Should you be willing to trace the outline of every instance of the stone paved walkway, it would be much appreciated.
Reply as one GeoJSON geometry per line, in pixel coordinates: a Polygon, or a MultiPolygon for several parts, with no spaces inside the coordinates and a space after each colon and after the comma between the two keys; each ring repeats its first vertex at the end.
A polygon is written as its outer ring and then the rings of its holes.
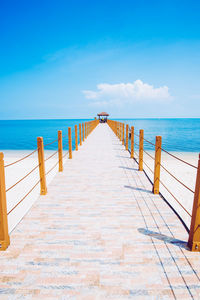
{"type": "Polygon", "coordinates": [[[73,159],[67,161],[63,173],[57,174],[52,183],[48,188],[48,195],[39,197],[35,204],[11,235],[11,245],[6,252],[0,252],[0,299],[133,299],[200,299],[200,258],[199,253],[191,253],[186,249],[187,234],[179,220],[159,195],[153,195],[151,191],[152,187],[143,172],[138,172],[136,163],[129,158],[129,154],[120,143],[107,124],[100,124],[92,133],[76,153],[73,153],[73,159]]]}

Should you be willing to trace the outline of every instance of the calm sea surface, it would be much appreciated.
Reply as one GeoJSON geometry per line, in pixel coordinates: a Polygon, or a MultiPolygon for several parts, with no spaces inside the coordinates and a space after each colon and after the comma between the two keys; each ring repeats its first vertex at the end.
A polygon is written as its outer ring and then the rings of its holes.
{"type": "MultiPolygon", "coordinates": [[[[72,126],[72,133],[74,137],[74,125],[90,120],[84,119],[79,119],[75,120],[69,119],[63,120],[58,120],[4,120],[0,121],[0,150],[31,150],[36,148],[38,136],[43,136],[45,144],[57,139],[57,131],[62,129],[63,135],[67,134],[67,128],[72,126]]],[[[135,127],[135,132],[138,133],[140,129],[144,129],[144,137],[150,141],[155,142],[155,135],[161,135],[162,137],[163,148],[170,151],[200,152],[200,119],[121,119],[118,121],[124,122],[135,127]]],[[[58,144],[49,145],[46,149],[56,149],[58,144]]],[[[145,143],[145,148],[149,150],[154,149],[147,143],[145,143]]],[[[67,137],[65,137],[63,144],[67,142],[67,137]]],[[[134,139],[137,143],[137,138],[134,139]]]]}

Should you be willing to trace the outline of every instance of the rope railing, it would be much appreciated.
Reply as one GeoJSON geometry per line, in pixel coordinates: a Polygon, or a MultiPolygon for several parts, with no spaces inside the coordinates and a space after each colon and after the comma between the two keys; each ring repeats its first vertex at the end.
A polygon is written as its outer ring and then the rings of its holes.
{"type": "Polygon", "coordinates": [[[21,200],[6,214],[8,215],[14,210],[16,209],[19,204],[23,202],[26,198],[36,187],[40,182],[40,180],[38,180],[35,185],[31,188],[21,200]]]}
{"type": "MultiPolygon", "coordinates": [[[[162,148],[161,149],[162,151],[174,158],[188,165],[189,166],[193,167],[193,168],[197,169],[197,167],[190,163],[180,158],[173,154],[162,148]]],[[[145,141],[155,147],[155,144],[154,143],[150,141],[145,138],[143,138],[144,140],[145,141]]],[[[138,137],[139,137],[139,135],[135,133],[133,134],[138,137]]],[[[129,131],[131,130],[129,126],[129,131]]]]}
{"type": "Polygon", "coordinates": [[[45,162],[52,158],[53,157],[58,153],[58,150],[56,151],[48,157],[45,159],[45,162]]]}
{"type": "Polygon", "coordinates": [[[159,179],[160,182],[164,187],[170,194],[174,199],[184,210],[191,218],[192,216],[188,211],[174,195],[167,187],[163,182],[159,179]]]}
{"type": "Polygon", "coordinates": [[[72,149],[78,150],[78,144],[81,145],[87,138],[99,123],[99,121],[95,119],[94,121],[85,122],[79,126],[80,131],[79,134],[79,144],[78,141],[78,129],[76,124],[75,127],[75,142],[73,138],[72,139],[71,127],[68,127],[68,134],[62,135],[62,131],[58,130],[58,138],[48,143],[44,144],[42,136],[37,138],[37,149],[36,149],[27,155],[9,164],[5,165],[4,162],[4,157],[3,153],[0,153],[0,229],[0,233],[3,232],[4,236],[0,236],[0,249],[5,250],[9,245],[8,222],[7,217],[27,198],[36,187],[40,184],[40,195],[46,195],[47,191],[46,177],[59,165],[58,171],[61,172],[63,171],[63,159],[68,155],[68,159],[72,159],[72,149]],[[25,175],[8,188],[6,190],[5,177],[5,168],[9,167],[22,161],[34,154],[34,153],[38,152],[38,165],[37,165],[25,175]],[[6,194],[15,187],[22,182],[32,174],[32,173],[38,169],[39,169],[39,179],[21,199],[7,212],[6,194]],[[53,144],[58,143],[58,149],[47,157],[44,157],[44,148],[53,144]],[[56,155],[58,153],[58,158],[54,164],[49,170],[45,172],[45,164],[52,158],[56,155]],[[68,137],[67,142],[63,144],[63,138],[68,137]],[[65,149],[66,153],[63,153],[63,149],[65,149]],[[2,207],[4,211],[1,211],[2,207]]]}
{"type": "Polygon", "coordinates": [[[187,186],[175,176],[161,164],[159,165],[172,177],[183,186],[187,189],[194,194],[195,192],[187,186]]]}
{"type": "Polygon", "coordinates": [[[144,153],[150,157],[154,162],[155,158],[149,154],[146,150],[143,149],[144,153]]]}
{"type": "Polygon", "coordinates": [[[160,149],[172,157],[188,165],[189,166],[193,167],[193,168],[197,169],[197,167],[180,158],[176,156],[162,148],[160,149]]]}
{"type": "Polygon", "coordinates": [[[67,151],[63,156],[64,159],[69,153],[69,151],[67,151]]]}
{"type": "Polygon", "coordinates": [[[59,164],[59,161],[58,161],[53,165],[52,169],[51,167],[49,171],[44,174],[47,175],[59,164]]]}
{"type": "Polygon", "coordinates": [[[6,168],[18,163],[33,155],[36,151],[37,153],[37,149],[36,149],[30,153],[22,158],[19,159],[11,163],[4,166],[6,168]]]}
{"type": "Polygon", "coordinates": [[[7,189],[6,188],[6,192],[10,191],[13,187],[14,189],[14,187],[25,179],[36,170],[39,166],[38,164],[36,167],[35,167],[28,173],[19,180],[17,182],[7,189]]]}
{"type": "Polygon", "coordinates": [[[126,149],[130,151],[131,156],[138,164],[139,171],[143,171],[143,164],[153,175],[153,193],[156,194],[160,193],[159,190],[159,184],[161,184],[164,188],[172,197],[186,213],[188,216],[192,218],[191,223],[188,245],[192,251],[200,251],[200,218],[198,212],[200,205],[200,156],[198,167],[175,155],[169,152],[162,148],[162,138],[158,136],[156,138],[156,143],[154,143],[143,137],[145,136],[142,129],[139,134],[134,132],[134,127],[128,126],[128,133],[126,133],[126,139],[124,136],[124,124],[117,121],[109,120],[108,124],[124,146],[126,141],[126,149]],[[181,180],[166,168],[161,162],[161,151],[167,154],[173,158],[197,170],[196,184],[195,191],[188,186],[181,180]],[[193,206],[192,215],[188,210],[160,178],[160,169],[161,169],[188,191],[194,194],[193,206]],[[149,152],[144,149],[144,141],[155,148],[155,158],[149,152]],[[144,152],[154,163],[154,170],[149,166],[143,157],[144,152]],[[136,145],[138,148],[138,154],[135,152],[134,148],[136,145]],[[134,141],[134,137],[139,138],[139,143],[134,141]],[[127,143],[131,138],[131,144],[127,143]]]}
{"type": "Polygon", "coordinates": [[[46,147],[55,143],[58,142],[58,139],[54,140],[53,141],[48,143],[43,146],[46,147]]]}

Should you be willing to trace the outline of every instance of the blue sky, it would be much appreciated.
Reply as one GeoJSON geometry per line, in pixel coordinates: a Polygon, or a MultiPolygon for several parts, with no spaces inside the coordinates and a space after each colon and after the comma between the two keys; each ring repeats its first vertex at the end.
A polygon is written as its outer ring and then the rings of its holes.
{"type": "Polygon", "coordinates": [[[112,117],[125,117],[129,118],[146,117],[200,117],[200,1],[170,0],[114,1],[110,0],[92,1],[45,0],[41,1],[8,1],[0,1],[0,119],[59,118],[86,118],[95,116],[98,111],[108,111],[112,117]]]}

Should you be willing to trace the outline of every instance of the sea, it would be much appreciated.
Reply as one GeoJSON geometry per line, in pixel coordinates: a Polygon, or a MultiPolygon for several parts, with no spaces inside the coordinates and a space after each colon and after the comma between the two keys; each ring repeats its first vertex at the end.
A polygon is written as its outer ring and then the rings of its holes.
{"type": "MultiPolygon", "coordinates": [[[[155,144],[155,136],[162,136],[162,147],[168,151],[183,152],[200,152],[200,118],[188,118],[160,119],[117,119],[116,120],[134,127],[136,135],[135,138],[135,142],[138,143],[138,136],[140,128],[144,130],[144,138],[155,144]]],[[[45,119],[43,120],[0,120],[0,150],[32,150],[37,148],[37,137],[40,136],[44,138],[44,144],[48,144],[57,139],[57,131],[62,130],[63,135],[67,135],[68,131],[68,126],[72,128],[73,149],[75,145],[74,140],[75,131],[74,126],[92,120],[90,119],[45,119]]],[[[153,150],[154,147],[150,144],[144,141],[145,150],[153,150]]],[[[46,147],[46,149],[53,150],[57,148],[57,142],[46,147]]],[[[67,136],[63,138],[63,144],[67,144],[67,136]]]]}

